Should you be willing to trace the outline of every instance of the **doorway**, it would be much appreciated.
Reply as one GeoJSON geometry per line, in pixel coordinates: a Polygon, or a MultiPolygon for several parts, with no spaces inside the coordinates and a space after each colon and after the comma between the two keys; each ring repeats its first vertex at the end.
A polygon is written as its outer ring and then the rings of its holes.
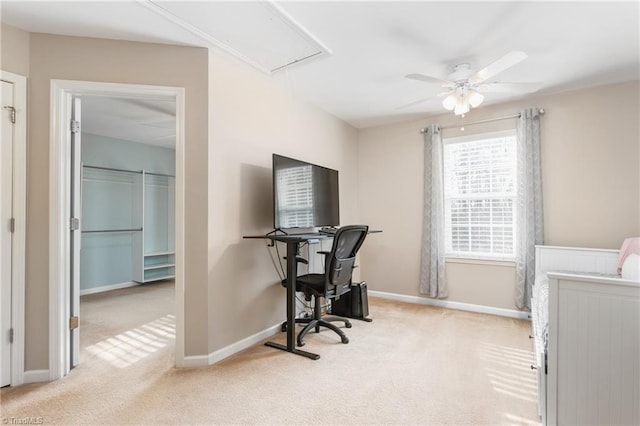
{"type": "Polygon", "coordinates": [[[24,378],[24,286],[26,199],[26,77],[0,70],[1,93],[0,98],[1,131],[0,148],[0,299],[0,357],[1,363],[0,386],[23,384],[24,378]]]}
{"type": "Polygon", "coordinates": [[[52,286],[50,305],[50,378],[54,380],[63,377],[79,362],[80,335],[77,325],[83,323],[80,314],[80,295],[131,286],[151,281],[155,278],[175,278],[175,321],[176,325],[175,358],[178,365],[183,358],[182,307],[183,275],[183,232],[184,92],[182,88],[56,80],[52,82],[52,110],[54,127],[52,137],[51,177],[57,190],[51,192],[51,240],[62,242],[51,250],[50,270],[52,286]],[[130,152],[116,159],[112,145],[123,144],[122,139],[101,135],[107,127],[132,133],[141,130],[111,123],[107,126],[103,119],[105,110],[118,111],[121,117],[141,116],[139,112],[156,108],[156,114],[150,119],[137,120],[146,135],[161,131],[175,142],[175,154],[171,170],[139,166],[154,156],[140,146],[127,145],[130,152]],[[144,204],[158,196],[159,186],[164,190],[162,221],[152,214],[145,227],[144,204]],[[164,236],[144,235],[144,229],[159,229],[164,222],[164,236]],[[148,245],[155,239],[165,243],[163,249],[156,250],[148,245]],[[163,253],[164,257],[147,258],[149,254],[163,253]],[[113,262],[105,270],[104,259],[113,262]],[[132,163],[136,156],[139,164],[132,163]]]}
{"type": "MultiPolygon", "coordinates": [[[[78,214],[72,213],[78,219],[79,235],[79,274],[73,273],[76,255],[72,256],[72,318],[78,312],[74,307],[74,280],[78,278],[80,299],[78,322],[80,330],[72,330],[71,367],[90,361],[119,367],[143,360],[159,349],[172,347],[172,337],[175,333],[173,293],[175,273],[175,101],[138,99],[103,96],[80,96],[74,98],[73,107],[79,124],[72,138],[72,158],[80,157],[79,180],[72,179],[72,199],[79,202],[78,214]],[[140,328],[146,329],[146,335],[141,335],[140,328]]],[[[77,241],[74,234],[72,252],[77,241]]]]}

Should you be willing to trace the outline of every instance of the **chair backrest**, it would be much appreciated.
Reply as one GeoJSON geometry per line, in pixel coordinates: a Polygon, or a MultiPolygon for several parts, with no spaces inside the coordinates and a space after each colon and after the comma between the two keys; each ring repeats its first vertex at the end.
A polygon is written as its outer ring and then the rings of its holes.
{"type": "Polygon", "coordinates": [[[349,290],[353,269],[355,265],[356,255],[363,243],[368,231],[368,226],[364,225],[350,225],[339,228],[336,232],[334,236],[332,249],[325,261],[325,266],[326,288],[325,294],[329,296],[339,296],[349,290]]]}

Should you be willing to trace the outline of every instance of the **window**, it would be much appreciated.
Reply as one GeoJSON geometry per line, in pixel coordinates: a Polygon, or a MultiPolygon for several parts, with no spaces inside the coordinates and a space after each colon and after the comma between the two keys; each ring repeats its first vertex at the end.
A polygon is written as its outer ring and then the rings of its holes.
{"type": "Polygon", "coordinates": [[[515,132],[503,132],[460,138],[452,138],[444,140],[444,185],[446,252],[448,256],[492,258],[515,258],[516,179],[517,175],[516,146],[515,132]]]}

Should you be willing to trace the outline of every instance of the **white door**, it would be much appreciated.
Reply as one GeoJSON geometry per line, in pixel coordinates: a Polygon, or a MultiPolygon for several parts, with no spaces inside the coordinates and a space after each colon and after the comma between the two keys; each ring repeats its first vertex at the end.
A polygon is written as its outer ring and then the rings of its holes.
{"type": "Polygon", "coordinates": [[[2,108],[1,113],[0,168],[0,278],[1,293],[0,320],[1,350],[0,356],[1,366],[1,386],[9,385],[11,381],[11,334],[12,266],[12,259],[13,175],[13,150],[14,128],[13,124],[14,110],[14,84],[2,81],[1,95],[0,99],[2,108]]]}
{"type": "Polygon", "coordinates": [[[70,238],[71,246],[71,262],[70,269],[71,273],[70,286],[70,355],[70,368],[77,366],[79,362],[79,340],[80,281],[81,218],[81,184],[82,180],[81,161],[81,135],[80,131],[81,115],[81,103],[80,98],[75,97],[72,102],[71,145],[71,204],[70,208],[71,218],[71,234],[70,238]]]}

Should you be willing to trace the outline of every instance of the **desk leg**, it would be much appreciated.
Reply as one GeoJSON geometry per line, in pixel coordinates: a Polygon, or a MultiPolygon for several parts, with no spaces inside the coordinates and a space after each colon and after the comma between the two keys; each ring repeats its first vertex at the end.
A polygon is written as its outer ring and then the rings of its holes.
{"type": "Polygon", "coordinates": [[[298,242],[287,242],[287,303],[286,307],[287,321],[287,344],[286,346],[273,342],[266,342],[265,345],[271,347],[283,350],[315,360],[319,359],[320,355],[297,349],[295,339],[295,296],[297,269],[296,257],[298,249],[298,242]]]}
{"type": "Polygon", "coordinates": [[[287,327],[287,349],[295,349],[295,297],[297,270],[297,263],[296,259],[299,243],[295,242],[287,242],[287,298],[286,305],[287,327]]]}

